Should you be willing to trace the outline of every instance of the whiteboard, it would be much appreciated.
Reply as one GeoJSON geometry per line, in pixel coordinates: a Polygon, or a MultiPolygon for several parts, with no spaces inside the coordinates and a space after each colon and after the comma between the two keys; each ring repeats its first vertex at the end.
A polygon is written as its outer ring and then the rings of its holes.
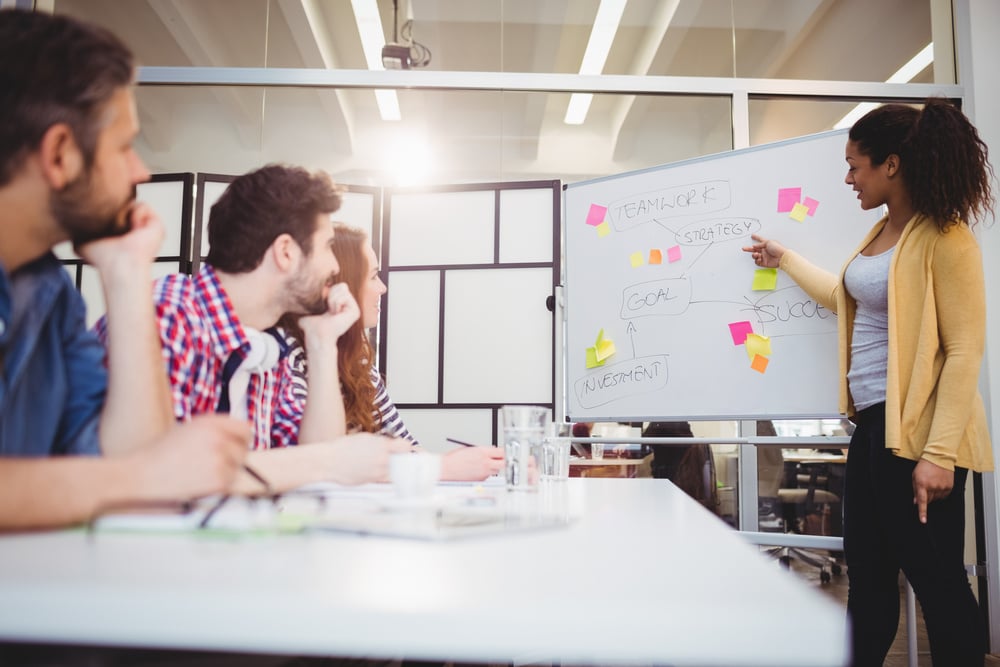
{"type": "Polygon", "coordinates": [[[577,421],[825,417],[837,414],[838,371],[836,317],[804,294],[787,275],[779,271],[774,289],[753,290],[757,267],[741,249],[755,232],[778,240],[828,270],[836,272],[880,215],[880,211],[862,211],[851,188],[844,184],[846,130],[819,134],[569,185],[564,189],[565,288],[567,415],[577,421]],[[594,367],[587,368],[587,347],[596,349],[600,330],[609,344],[594,367]],[[750,342],[771,345],[751,356],[744,336],[749,326],[756,337],[750,342]]]}

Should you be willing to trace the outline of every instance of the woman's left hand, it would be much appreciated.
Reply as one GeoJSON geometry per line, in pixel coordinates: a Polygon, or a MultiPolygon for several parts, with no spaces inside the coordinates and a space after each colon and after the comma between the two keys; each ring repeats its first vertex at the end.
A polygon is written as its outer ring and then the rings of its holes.
{"type": "Polygon", "coordinates": [[[954,472],[941,467],[929,461],[921,459],[917,464],[912,475],[912,479],[914,494],[914,503],[918,508],[918,516],[921,523],[927,524],[927,507],[933,501],[945,498],[950,494],[954,483],[954,472]]]}

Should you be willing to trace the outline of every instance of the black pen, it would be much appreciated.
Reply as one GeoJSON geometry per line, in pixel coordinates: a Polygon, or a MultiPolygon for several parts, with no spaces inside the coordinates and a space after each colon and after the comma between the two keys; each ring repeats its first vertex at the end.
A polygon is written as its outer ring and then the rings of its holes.
{"type": "Polygon", "coordinates": [[[221,496],[216,502],[206,513],[198,525],[199,530],[207,527],[212,517],[226,504],[230,497],[229,493],[221,496]]]}
{"type": "Polygon", "coordinates": [[[456,444],[468,447],[473,447],[480,446],[473,443],[463,441],[448,437],[446,441],[456,444]]]}
{"type": "Polygon", "coordinates": [[[243,470],[261,484],[264,488],[266,494],[271,495],[273,491],[271,486],[261,475],[248,465],[244,463],[242,466],[243,470]]]}

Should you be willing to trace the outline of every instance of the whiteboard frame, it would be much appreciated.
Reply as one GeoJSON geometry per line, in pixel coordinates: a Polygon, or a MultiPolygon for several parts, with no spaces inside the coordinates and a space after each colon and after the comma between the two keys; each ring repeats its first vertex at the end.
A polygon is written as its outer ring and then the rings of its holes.
{"type": "MultiPolygon", "coordinates": [[[[575,421],[609,421],[628,422],[655,421],[667,419],[683,419],[697,421],[732,421],[764,419],[816,419],[841,417],[835,408],[830,412],[814,411],[788,411],[757,414],[743,411],[703,413],[692,415],[669,413],[655,414],[638,411],[630,413],[628,409],[622,409],[622,400],[614,400],[604,404],[585,409],[578,414],[571,414],[570,395],[572,379],[568,370],[564,370],[563,384],[564,390],[562,414],[575,421]],[[600,410],[608,406],[613,406],[616,410],[600,410]]],[[[847,136],[847,130],[832,130],[713,154],[616,174],[566,184],[563,188],[562,207],[562,245],[564,254],[568,246],[569,225],[566,219],[568,206],[567,198],[571,190],[632,177],[643,176],[705,163],[735,155],[744,156],[808,142],[847,136]]],[[[562,327],[568,333],[570,329],[568,318],[564,309],[562,327]]],[[[860,211],[859,216],[871,216],[873,225],[877,218],[869,211],[860,211]]],[[[565,357],[569,351],[563,350],[563,366],[568,369],[569,365],[565,357]]],[[[563,274],[563,284],[567,284],[567,276],[563,274]]],[[[861,235],[855,240],[860,243],[861,235]]],[[[570,264],[567,256],[566,267],[570,264]]],[[[563,309],[568,303],[562,303],[563,309]]]]}

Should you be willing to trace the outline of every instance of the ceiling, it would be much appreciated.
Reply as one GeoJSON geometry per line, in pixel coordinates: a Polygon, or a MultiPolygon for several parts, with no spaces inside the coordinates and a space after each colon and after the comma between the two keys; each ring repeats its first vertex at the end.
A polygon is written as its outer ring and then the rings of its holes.
{"type": "MultiPolygon", "coordinates": [[[[267,161],[282,160],[328,169],[344,182],[454,182],[558,178],[570,181],[726,150],[733,144],[728,97],[596,95],[585,123],[572,127],[563,122],[569,94],[546,92],[398,90],[402,121],[382,121],[371,90],[237,87],[141,87],[137,95],[142,126],[140,151],[154,171],[197,171],[239,173],[267,161]]],[[[603,72],[609,74],[883,81],[931,40],[931,0],[629,0],[603,72]]],[[[54,0],[54,10],[103,24],[124,38],[145,66],[168,66],[366,69],[351,0],[54,0]]],[[[577,73],[599,3],[593,0],[401,0],[400,21],[412,14],[412,37],[431,51],[430,71],[577,73]]],[[[758,142],[827,129],[854,105],[838,102],[752,101],[751,136],[758,142]]],[[[378,0],[384,32],[390,42],[393,34],[393,1],[378,0]]],[[[931,67],[915,81],[932,82],[931,67]]]]}

